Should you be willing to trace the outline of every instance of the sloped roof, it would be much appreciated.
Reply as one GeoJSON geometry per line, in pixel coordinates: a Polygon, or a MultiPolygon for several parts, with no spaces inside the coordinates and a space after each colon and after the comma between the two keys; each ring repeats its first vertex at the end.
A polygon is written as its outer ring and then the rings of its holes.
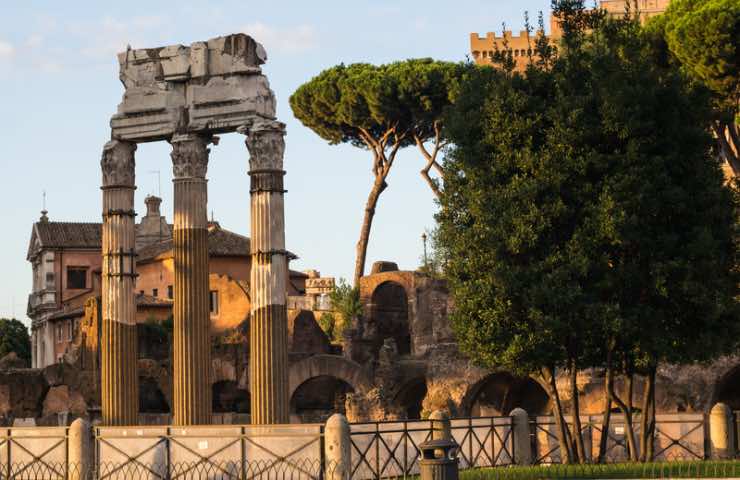
{"type": "Polygon", "coordinates": [[[101,223],[54,222],[37,222],[36,229],[42,246],[48,248],[89,248],[91,249],[100,248],[102,241],[102,230],[101,223]]]}
{"type": "MultiPolygon", "coordinates": [[[[213,227],[209,229],[208,243],[209,251],[209,256],[249,256],[250,252],[250,240],[249,238],[218,227],[213,227]]],[[[163,241],[149,245],[141,249],[138,253],[137,261],[141,262],[151,260],[163,254],[172,255],[172,239],[167,239],[163,241]]]]}

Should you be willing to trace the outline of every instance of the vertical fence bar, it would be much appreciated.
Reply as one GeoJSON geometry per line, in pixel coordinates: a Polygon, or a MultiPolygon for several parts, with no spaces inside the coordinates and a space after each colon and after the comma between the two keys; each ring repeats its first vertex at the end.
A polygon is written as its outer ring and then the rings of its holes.
{"type": "MultiPolygon", "coordinates": [[[[323,480],[324,478],[326,466],[325,457],[326,459],[325,443],[324,439],[325,435],[324,430],[325,424],[321,424],[319,428],[319,448],[320,452],[319,469],[319,474],[318,476],[319,480],[323,480]]],[[[349,469],[351,473],[352,466],[350,461],[349,469]]],[[[350,431],[350,439],[351,437],[351,429],[350,431]]],[[[351,451],[351,444],[350,446],[350,453],[351,451]]]]}
{"type": "Polygon", "coordinates": [[[171,447],[170,441],[171,435],[171,428],[167,427],[165,434],[166,435],[165,440],[165,480],[171,480],[171,447]]]}
{"type": "Polygon", "coordinates": [[[375,470],[375,479],[381,479],[380,464],[380,453],[379,455],[380,436],[379,423],[375,422],[375,434],[374,438],[376,449],[375,470]]]}
{"type": "MultiPolygon", "coordinates": [[[[241,460],[241,480],[246,480],[247,476],[246,467],[247,462],[246,453],[246,429],[243,425],[240,430],[241,432],[240,444],[241,454],[240,456],[241,460]]],[[[323,454],[322,456],[322,463],[323,461],[323,454]]]]}
{"type": "Polygon", "coordinates": [[[8,479],[12,478],[11,477],[11,435],[12,431],[9,427],[6,431],[7,456],[6,477],[8,479]]]}

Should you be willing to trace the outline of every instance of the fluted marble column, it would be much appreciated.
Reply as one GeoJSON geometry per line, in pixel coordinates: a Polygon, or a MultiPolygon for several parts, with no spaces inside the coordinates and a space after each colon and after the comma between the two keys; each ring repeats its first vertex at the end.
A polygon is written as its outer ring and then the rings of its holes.
{"type": "Polygon", "coordinates": [[[284,140],[285,128],[281,122],[260,120],[243,132],[247,135],[246,144],[250,153],[251,235],[251,305],[249,373],[251,401],[251,416],[253,424],[289,423],[288,361],[288,343],[286,297],[287,254],[285,247],[283,169],[284,140]]]}
{"type": "Polygon", "coordinates": [[[209,290],[209,269],[207,215],[207,182],[205,178],[210,150],[206,146],[215,139],[204,135],[175,135],[171,141],[174,178],[174,222],[173,243],[175,270],[174,293],[173,370],[173,424],[178,425],[190,425],[207,424],[211,423],[210,344],[209,290]]]}
{"type": "Polygon", "coordinates": [[[134,211],[135,165],[134,153],[137,144],[112,140],[105,145],[101,162],[103,182],[102,269],[102,327],[101,350],[101,383],[102,419],[104,425],[136,425],[138,413],[138,391],[136,309],[134,296],[135,268],[135,215],[134,211]]]}

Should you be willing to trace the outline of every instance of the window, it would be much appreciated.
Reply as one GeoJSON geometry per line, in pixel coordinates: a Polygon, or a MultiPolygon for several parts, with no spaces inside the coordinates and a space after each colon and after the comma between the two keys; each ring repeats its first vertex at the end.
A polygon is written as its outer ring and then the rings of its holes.
{"type": "Polygon", "coordinates": [[[74,321],[70,320],[66,322],[67,332],[67,341],[72,341],[73,337],[73,322],[74,321]]]}
{"type": "Polygon", "coordinates": [[[61,323],[57,323],[55,326],[56,340],[57,343],[61,343],[63,338],[63,327],[61,323]]]}
{"type": "Polygon", "coordinates": [[[218,315],[219,310],[218,299],[219,301],[218,295],[218,291],[210,291],[209,301],[210,307],[210,314],[213,315],[218,315]]]}
{"type": "Polygon", "coordinates": [[[83,289],[87,288],[87,268],[83,267],[67,267],[67,289],[83,289]]]}
{"type": "Polygon", "coordinates": [[[54,289],[55,287],[55,274],[52,272],[47,272],[46,275],[46,288],[49,289],[54,289]]]}
{"type": "Polygon", "coordinates": [[[173,286],[171,285],[170,284],[167,288],[167,293],[168,299],[173,299],[174,297],[173,286]]]}
{"type": "Polygon", "coordinates": [[[140,290],[139,293],[139,295],[143,296],[145,294],[144,290],[140,290]]]}
{"type": "Polygon", "coordinates": [[[155,287],[152,291],[152,296],[154,297],[158,297],[158,289],[156,288],[155,287]]]}

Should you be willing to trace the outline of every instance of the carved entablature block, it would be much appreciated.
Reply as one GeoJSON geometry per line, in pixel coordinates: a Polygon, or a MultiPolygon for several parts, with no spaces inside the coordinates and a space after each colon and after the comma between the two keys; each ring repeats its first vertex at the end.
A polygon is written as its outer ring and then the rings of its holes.
{"type": "Polygon", "coordinates": [[[249,164],[251,172],[256,172],[270,170],[282,171],[283,167],[283,159],[285,147],[284,134],[285,136],[285,124],[274,120],[267,120],[259,119],[246,128],[240,131],[246,134],[246,143],[250,156],[249,164]]]}
{"type": "Polygon", "coordinates": [[[178,133],[193,133],[210,134],[231,132],[259,117],[275,118],[275,98],[260,67],[266,60],[267,56],[261,44],[245,34],[233,34],[186,46],[176,45],[156,48],[128,50],[119,54],[120,75],[125,91],[117,112],[111,119],[113,138],[137,142],[145,142],[167,139],[178,133]]]}
{"type": "Polygon", "coordinates": [[[105,187],[118,186],[129,186],[133,187],[135,183],[135,158],[134,153],[137,147],[135,143],[113,140],[106,143],[104,147],[101,160],[102,178],[102,184],[105,187]]]}

